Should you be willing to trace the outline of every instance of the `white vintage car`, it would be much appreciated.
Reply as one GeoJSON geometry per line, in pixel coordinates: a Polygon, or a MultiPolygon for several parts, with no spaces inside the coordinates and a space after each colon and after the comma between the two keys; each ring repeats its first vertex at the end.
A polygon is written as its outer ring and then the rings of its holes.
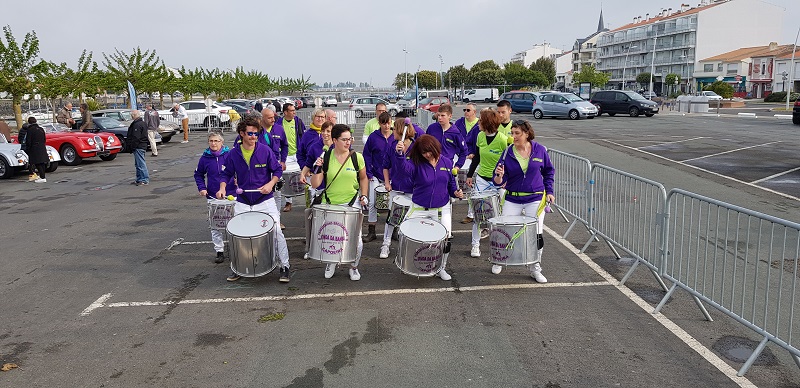
{"type": "MultiPolygon", "coordinates": [[[[17,143],[13,143],[9,142],[4,135],[0,133],[0,179],[4,179],[12,177],[17,170],[27,169],[28,163],[28,156],[25,152],[21,150],[21,145],[17,143]]],[[[58,168],[58,163],[61,159],[59,154],[52,146],[46,146],[50,162],[47,167],[46,172],[52,172],[58,168]]]]}

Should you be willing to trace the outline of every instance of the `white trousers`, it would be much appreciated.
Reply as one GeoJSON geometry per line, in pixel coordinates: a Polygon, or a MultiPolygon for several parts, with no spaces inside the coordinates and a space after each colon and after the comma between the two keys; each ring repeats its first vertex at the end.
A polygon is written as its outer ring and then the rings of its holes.
{"type": "MultiPolygon", "coordinates": [[[[387,246],[387,247],[391,245],[391,237],[394,232],[395,226],[386,223],[385,225],[382,245],[387,246]]],[[[403,195],[405,193],[394,190],[389,192],[388,203],[391,204],[393,200],[393,198],[399,195],[403,195]]]]}
{"type": "Polygon", "coordinates": [[[378,182],[378,179],[374,177],[369,180],[369,194],[368,199],[369,203],[368,208],[368,223],[377,223],[376,197],[375,188],[382,184],[378,182]]]}
{"type": "Polygon", "coordinates": [[[278,209],[274,198],[270,198],[270,199],[261,203],[251,206],[245,204],[237,201],[234,206],[234,214],[236,215],[244,212],[253,211],[263,212],[269,214],[275,221],[277,253],[283,267],[289,267],[289,260],[287,243],[280,227],[280,212],[278,209]]]}
{"type": "MultiPolygon", "coordinates": [[[[281,192],[277,191],[275,194],[276,202],[278,204],[282,207],[287,203],[293,204],[292,197],[287,197],[283,196],[281,192]]],[[[296,154],[287,156],[286,164],[287,166],[291,164],[297,164],[297,158],[296,154]]]]}
{"type": "MultiPolygon", "coordinates": [[[[502,216],[514,216],[525,215],[529,217],[537,218],[537,234],[543,234],[543,224],[545,213],[543,209],[537,217],[537,213],[541,204],[541,201],[537,201],[523,204],[513,203],[505,200],[502,211],[502,216]]],[[[539,247],[538,252],[538,261],[535,262],[540,263],[542,257],[543,249],[539,247]]]]}
{"type": "MultiPolygon", "coordinates": [[[[476,174],[473,179],[473,186],[476,191],[483,191],[488,189],[493,185],[476,174]]],[[[480,241],[480,231],[477,222],[479,221],[474,219],[472,229],[471,242],[472,246],[479,245],[480,241]]],[[[469,215],[471,218],[475,216],[472,211],[472,206],[469,206],[470,210],[469,215]]]]}
{"type": "Polygon", "coordinates": [[[151,147],[151,151],[153,155],[157,155],[158,154],[157,147],[155,139],[156,133],[157,135],[157,130],[148,130],[147,132],[148,139],[151,147]]]}
{"type": "MultiPolygon", "coordinates": [[[[220,230],[211,229],[211,234],[212,242],[214,246],[215,252],[224,252],[224,232],[220,230]]],[[[207,198],[207,203],[211,203],[215,199],[207,198]]]]}

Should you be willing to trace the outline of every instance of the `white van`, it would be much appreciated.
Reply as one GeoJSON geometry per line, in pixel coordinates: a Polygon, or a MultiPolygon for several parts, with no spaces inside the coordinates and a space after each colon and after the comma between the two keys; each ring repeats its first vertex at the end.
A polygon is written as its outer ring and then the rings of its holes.
{"type": "MultiPolygon", "coordinates": [[[[401,99],[397,101],[397,105],[401,107],[401,109],[411,109],[416,108],[417,99],[415,99],[414,93],[413,89],[404,95],[401,99]]],[[[420,100],[431,97],[444,97],[449,98],[449,90],[424,90],[418,92],[418,100],[420,100]]]]}
{"type": "Polygon", "coordinates": [[[462,101],[465,102],[497,102],[499,98],[499,90],[496,88],[481,88],[475,89],[467,90],[464,95],[462,101]]]}

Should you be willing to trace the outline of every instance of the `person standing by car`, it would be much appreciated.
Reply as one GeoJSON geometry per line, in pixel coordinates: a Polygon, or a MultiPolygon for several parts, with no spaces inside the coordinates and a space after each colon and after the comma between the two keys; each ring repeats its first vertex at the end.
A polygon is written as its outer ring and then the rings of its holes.
{"type": "Polygon", "coordinates": [[[136,173],[136,180],[130,184],[138,186],[149,185],[149,175],[145,160],[145,154],[148,142],[147,135],[147,129],[146,125],[142,119],[142,113],[138,110],[132,110],[131,113],[133,120],[129,127],[125,141],[126,146],[130,152],[134,154],[136,173]]]}
{"type": "Polygon", "coordinates": [[[188,143],[189,127],[189,118],[185,108],[179,104],[175,103],[173,107],[172,112],[173,117],[178,118],[181,122],[181,126],[183,130],[183,135],[184,139],[181,143],[188,143]]]}
{"type": "MultiPolygon", "coordinates": [[[[198,165],[194,173],[196,184],[200,195],[206,198],[210,204],[210,202],[219,190],[220,184],[222,177],[222,168],[230,150],[228,146],[224,145],[224,139],[221,133],[211,132],[208,136],[208,142],[209,146],[202,154],[199,160],[198,165]]],[[[224,259],[223,231],[211,229],[211,234],[212,240],[216,254],[215,263],[222,263],[224,259]]],[[[226,182],[226,196],[235,194],[234,180],[231,179],[226,182]]]]}
{"type": "Polygon", "coordinates": [[[57,114],[56,119],[57,122],[66,125],[71,128],[75,123],[75,121],[72,117],[72,104],[68,102],[57,114]]]}
{"type": "MultiPolygon", "coordinates": [[[[27,153],[27,146],[26,142],[29,124],[28,122],[25,122],[19,131],[18,136],[18,141],[20,145],[21,150],[27,153]]],[[[28,164],[29,178],[29,182],[34,181],[40,177],[35,173],[35,165],[29,162],[28,164]]]]}
{"type": "Polygon", "coordinates": [[[262,112],[263,110],[263,105],[261,101],[259,100],[258,99],[254,105],[254,109],[259,112],[262,112]]]}
{"type": "Polygon", "coordinates": [[[146,103],[146,110],[144,114],[144,121],[146,125],[147,129],[147,135],[148,139],[151,149],[151,154],[153,157],[157,157],[158,153],[156,141],[156,137],[160,123],[160,119],[159,115],[157,111],[153,109],[153,103],[146,103]]]}
{"type": "MultiPolygon", "coordinates": [[[[216,197],[222,200],[227,194],[228,182],[234,178],[238,187],[246,191],[239,195],[234,206],[234,215],[250,211],[258,211],[266,213],[272,218],[276,224],[280,224],[280,215],[273,194],[274,188],[282,175],[282,169],[278,160],[271,149],[258,141],[261,124],[257,118],[251,116],[247,116],[237,124],[237,132],[242,138],[242,143],[234,148],[228,155],[222,168],[222,177],[216,197]]],[[[282,231],[277,227],[276,236],[276,251],[281,262],[279,282],[289,282],[289,261],[287,244],[282,231]]],[[[234,272],[226,279],[232,282],[240,279],[240,275],[234,272]]]]}
{"type": "Polygon", "coordinates": [[[365,123],[364,132],[362,136],[362,144],[366,144],[368,138],[371,133],[380,128],[380,125],[378,121],[378,117],[383,113],[387,112],[386,104],[382,102],[377,102],[375,109],[375,117],[370,119],[365,123]]]}
{"type": "Polygon", "coordinates": [[[87,103],[81,103],[79,106],[79,111],[80,109],[82,123],[78,130],[85,132],[89,130],[94,129],[94,124],[92,118],[91,111],[89,111],[87,103]]]}
{"type": "MultiPolygon", "coordinates": [[[[300,118],[296,116],[296,107],[288,102],[283,105],[283,116],[281,124],[285,131],[288,144],[288,154],[286,163],[299,166],[297,158],[297,150],[303,134],[306,130],[306,126],[300,118]]],[[[292,197],[285,197],[285,204],[283,208],[283,212],[287,212],[291,211],[292,205],[292,197]]],[[[283,166],[284,170],[287,166],[283,166]]]]}
{"type": "Polygon", "coordinates": [[[49,158],[46,147],[46,135],[44,129],[37,125],[35,117],[28,117],[28,128],[25,140],[26,152],[28,155],[30,164],[35,166],[38,173],[38,178],[33,181],[36,183],[46,183],[46,177],[45,175],[47,163],[49,162],[49,158]]]}

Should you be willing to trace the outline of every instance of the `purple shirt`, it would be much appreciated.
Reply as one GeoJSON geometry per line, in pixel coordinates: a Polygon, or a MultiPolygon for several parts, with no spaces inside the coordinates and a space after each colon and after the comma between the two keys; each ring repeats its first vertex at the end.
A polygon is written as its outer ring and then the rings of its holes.
{"type": "MultiPolygon", "coordinates": [[[[553,186],[555,170],[549,158],[546,147],[538,143],[531,141],[532,150],[528,164],[527,172],[523,172],[518,160],[513,151],[513,145],[508,147],[504,157],[498,161],[497,165],[503,164],[505,171],[503,176],[502,183],[509,192],[530,193],[543,192],[553,194],[553,186]]],[[[540,200],[543,198],[542,194],[533,194],[521,196],[507,194],[504,200],[515,203],[528,203],[540,200]]]]}
{"type": "Polygon", "coordinates": [[[453,125],[457,127],[461,133],[466,145],[467,149],[467,155],[476,153],[476,145],[477,133],[480,132],[479,127],[477,123],[473,127],[468,133],[466,127],[466,122],[465,117],[460,117],[453,125]]]}
{"type": "Polygon", "coordinates": [[[369,179],[376,177],[380,182],[384,182],[383,171],[384,159],[385,159],[388,145],[394,140],[394,136],[391,132],[388,138],[384,137],[380,129],[370,134],[364,147],[363,154],[366,166],[366,172],[369,179]]]}
{"type": "MultiPolygon", "coordinates": [[[[288,142],[283,127],[276,123],[273,126],[270,132],[268,132],[263,128],[259,131],[258,142],[267,146],[272,150],[274,154],[280,156],[280,162],[285,162],[288,155],[288,142]]],[[[241,136],[237,136],[234,142],[234,146],[237,147],[241,145],[241,136]]]]}
{"type": "Polygon", "coordinates": [[[412,196],[412,202],[418,206],[425,208],[439,208],[445,206],[458,189],[456,179],[452,174],[453,162],[441,156],[435,168],[429,162],[425,162],[420,165],[415,165],[412,160],[408,159],[404,166],[407,174],[409,174],[413,183],[412,196]]]}
{"type": "Polygon", "coordinates": [[[323,141],[320,133],[313,129],[309,129],[304,133],[303,137],[299,139],[297,146],[296,159],[301,170],[306,166],[312,166],[318,155],[310,155],[310,149],[312,145],[318,143],[322,145],[323,141]],[[309,158],[311,158],[309,164],[309,158]]]}
{"type": "Polygon", "coordinates": [[[446,132],[438,122],[430,125],[427,129],[426,133],[435,137],[440,143],[442,148],[441,153],[442,158],[445,158],[452,161],[457,154],[458,160],[455,165],[455,167],[461,168],[465,162],[467,154],[467,150],[465,141],[458,128],[452,125],[446,132]]]}
{"type": "MultiPolygon", "coordinates": [[[[213,155],[210,149],[206,149],[201,156],[194,174],[195,179],[198,191],[207,190],[209,196],[214,197],[219,190],[222,179],[222,167],[230,152],[226,145],[220,152],[219,156],[213,155]]],[[[226,195],[235,195],[234,180],[232,178],[226,181],[226,195]]]]}
{"type": "MultiPolygon", "coordinates": [[[[245,190],[256,190],[271,180],[273,176],[281,178],[282,174],[282,168],[278,160],[275,156],[271,149],[263,144],[257,142],[250,160],[249,166],[245,161],[240,146],[237,146],[229,152],[222,169],[222,174],[224,181],[230,181],[235,177],[238,184],[238,188],[245,190]]],[[[247,192],[239,194],[237,200],[250,206],[261,203],[273,197],[274,191],[266,195],[256,192],[247,192]]]]}
{"type": "Polygon", "coordinates": [[[391,137],[391,142],[389,146],[387,146],[383,162],[383,168],[389,170],[389,174],[392,190],[400,191],[404,193],[411,193],[413,189],[413,182],[410,174],[405,171],[404,167],[406,163],[411,163],[407,155],[408,150],[406,150],[406,154],[398,154],[395,149],[399,141],[391,137]]]}

